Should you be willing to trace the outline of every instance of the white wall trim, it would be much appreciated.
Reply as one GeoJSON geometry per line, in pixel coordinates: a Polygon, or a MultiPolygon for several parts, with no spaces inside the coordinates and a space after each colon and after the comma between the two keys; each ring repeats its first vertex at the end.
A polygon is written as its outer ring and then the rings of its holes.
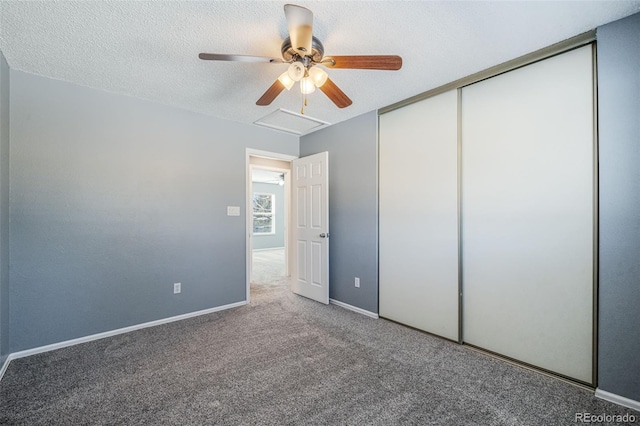
{"type": "Polygon", "coordinates": [[[378,319],[379,319],[379,315],[376,313],[371,312],[337,300],[329,298],[329,303],[343,308],[366,316],[371,318],[378,319]]]}
{"type": "Polygon", "coordinates": [[[595,396],[601,399],[606,400],[625,407],[640,411],[640,401],[633,400],[610,392],[604,391],[598,388],[597,388],[595,392],[595,396]]]}
{"type": "Polygon", "coordinates": [[[261,150],[249,148],[246,148],[246,153],[250,156],[263,157],[263,158],[279,160],[286,161],[291,161],[298,158],[297,156],[288,154],[278,153],[270,151],[261,150]]]}
{"type": "Polygon", "coordinates": [[[207,309],[179,315],[162,319],[104,332],[69,340],[17,352],[11,353],[0,370],[0,381],[11,360],[51,351],[79,344],[101,339],[142,329],[147,328],[195,317],[247,305],[247,301],[242,301],[234,303],[207,309]]]}
{"type": "Polygon", "coordinates": [[[5,360],[1,368],[0,369],[0,380],[2,380],[2,378],[8,367],[11,360],[11,354],[9,354],[5,360]]]}

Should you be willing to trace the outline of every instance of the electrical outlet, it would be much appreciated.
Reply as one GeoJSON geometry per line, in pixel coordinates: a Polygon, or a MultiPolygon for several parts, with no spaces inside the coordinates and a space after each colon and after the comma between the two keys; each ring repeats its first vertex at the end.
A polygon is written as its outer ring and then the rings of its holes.
{"type": "Polygon", "coordinates": [[[355,286],[356,288],[360,288],[360,281],[359,277],[355,277],[355,286]]]}
{"type": "Polygon", "coordinates": [[[181,293],[181,283],[174,283],[173,288],[173,292],[174,294],[178,294],[181,293]]]}

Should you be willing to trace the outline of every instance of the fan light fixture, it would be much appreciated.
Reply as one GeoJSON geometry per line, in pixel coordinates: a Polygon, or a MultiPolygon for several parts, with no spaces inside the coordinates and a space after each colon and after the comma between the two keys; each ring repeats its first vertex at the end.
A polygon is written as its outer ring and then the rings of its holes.
{"type": "Polygon", "coordinates": [[[316,87],[321,87],[328,80],[328,74],[323,70],[317,67],[312,67],[308,69],[300,62],[293,62],[286,71],[277,78],[287,90],[290,90],[297,81],[300,81],[301,94],[310,94],[314,92],[316,87]]]}
{"type": "Polygon", "coordinates": [[[313,81],[314,85],[319,88],[320,87],[326,82],[328,78],[328,74],[323,70],[317,67],[314,67],[309,70],[309,76],[313,81]]]}
{"type": "Polygon", "coordinates": [[[305,76],[305,72],[306,70],[303,64],[299,62],[293,62],[289,67],[287,72],[288,72],[289,77],[294,81],[299,81],[305,76]]]}
{"type": "Polygon", "coordinates": [[[316,88],[316,87],[311,77],[304,77],[300,82],[300,87],[302,94],[310,94],[314,92],[316,88]]]}
{"type": "Polygon", "coordinates": [[[287,70],[285,72],[281,74],[278,78],[278,79],[287,90],[290,90],[295,83],[295,82],[290,76],[287,70]]]}

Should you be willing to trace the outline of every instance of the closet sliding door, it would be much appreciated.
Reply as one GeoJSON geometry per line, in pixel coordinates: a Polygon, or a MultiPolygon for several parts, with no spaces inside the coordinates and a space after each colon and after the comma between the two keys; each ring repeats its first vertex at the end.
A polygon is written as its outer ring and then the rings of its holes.
{"type": "Polygon", "coordinates": [[[458,341],[458,252],[457,151],[457,91],[454,90],[381,115],[379,126],[379,313],[383,317],[454,340],[458,341]]]}
{"type": "Polygon", "coordinates": [[[462,159],[463,319],[463,341],[468,343],[586,383],[592,383],[594,258],[594,122],[592,47],[586,46],[462,88],[462,159]]]}

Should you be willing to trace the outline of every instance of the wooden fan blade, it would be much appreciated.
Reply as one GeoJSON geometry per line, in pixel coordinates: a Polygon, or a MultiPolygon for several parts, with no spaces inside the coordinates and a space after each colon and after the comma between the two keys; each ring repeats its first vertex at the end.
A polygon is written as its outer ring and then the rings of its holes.
{"type": "Polygon", "coordinates": [[[262,96],[255,104],[261,106],[266,106],[272,103],[272,102],[286,87],[277,79],[262,96]]]}
{"type": "Polygon", "coordinates": [[[328,78],[325,83],[318,88],[326,95],[332,100],[337,107],[342,108],[346,107],[352,104],[352,100],[330,79],[328,78]]]}
{"type": "Polygon", "coordinates": [[[222,54],[208,53],[200,53],[199,58],[203,60],[231,61],[243,62],[266,63],[284,63],[283,59],[279,58],[265,57],[261,56],[239,55],[222,54]]]}
{"type": "Polygon", "coordinates": [[[291,4],[285,4],[284,9],[292,47],[300,56],[311,55],[312,51],[312,42],[313,14],[309,9],[299,6],[291,4]]]}
{"type": "Polygon", "coordinates": [[[322,60],[322,64],[330,68],[357,69],[384,70],[399,70],[402,66],[402,57],[395,55],[355,55],[350,56],[330,56],[326,57],[322,60]]]}

